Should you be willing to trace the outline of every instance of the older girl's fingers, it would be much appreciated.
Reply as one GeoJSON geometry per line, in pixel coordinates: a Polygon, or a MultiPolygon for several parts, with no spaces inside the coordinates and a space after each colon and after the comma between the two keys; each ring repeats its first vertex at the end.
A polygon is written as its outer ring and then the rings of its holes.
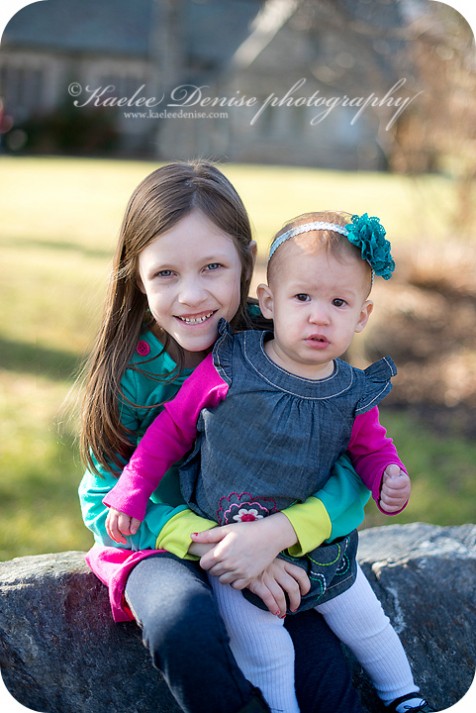
{"type": "Polygon", "coordinates": [[[310,590],[310,582],[306,573],[302,568],[287,562],[283,561],[285,566],[281,572],[276,573],[276,580],[285,592],[287,596],[289,604],[289,609],[294,612],[298,609],[301,603],[302,596],[310,590]]]}
{"type": "Polygon", "coordinates": [[[298,582],[291,576],[284,571],[276,578],[281,588],[287,596],[288,604],[290,610],[295,611],[299,608],[301,601],[301,591],[298,582]]]}

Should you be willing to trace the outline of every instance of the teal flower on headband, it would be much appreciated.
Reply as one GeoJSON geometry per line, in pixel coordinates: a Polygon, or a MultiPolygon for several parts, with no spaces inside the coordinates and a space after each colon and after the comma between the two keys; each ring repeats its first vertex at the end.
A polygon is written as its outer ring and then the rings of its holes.
{"type": "Polygon", "coordinates": [[[378,217],[369,217],[366,212],[362,216],[352,215],[352,223],[346,226],[348,233],[348,238],[350,242],[361,250],[362,259],[368,262],[376,275],[381,276],[387,280],[390,278],[395,268],[395,264],[390,252],[391,248],[390,242],[385,238],[386,232],[378,217]]]}

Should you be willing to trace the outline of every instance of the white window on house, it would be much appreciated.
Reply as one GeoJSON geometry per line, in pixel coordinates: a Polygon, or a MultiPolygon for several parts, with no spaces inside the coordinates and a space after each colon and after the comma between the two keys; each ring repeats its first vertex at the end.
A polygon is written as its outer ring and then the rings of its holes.
{"type": "Polygon", "coordinates": [[[9,62],[8,60],[0,65],[0,96],[2,96],[5,108],[14,118],[16,123],[26,119],[31,116],[41,114],[44,107],[45,70],[39,65],[16,62],[9,62]]]}
{"type": "Polygon", "coordinates": [[[126,97],[130,98],[142,85],[147,83],[145,77],[141,77],[136,74],[128,74],[108,73],[99,77],[99,83],[101,87],[109,86],[114,87],[104,96],[118,97],[116,98],[126,97]]]}
{"type": "Polygon", "coordinates": [[[290,124],[290,129],[296,139],[303,135],[308,129],[309,123],[307,119],[306,106],[296,106],[291,108],[289,114],[290,124]]]}

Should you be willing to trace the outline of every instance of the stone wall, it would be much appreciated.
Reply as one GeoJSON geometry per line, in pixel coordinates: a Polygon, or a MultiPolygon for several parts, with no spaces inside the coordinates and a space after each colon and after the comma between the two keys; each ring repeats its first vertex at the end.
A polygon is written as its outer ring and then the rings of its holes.
{"type": "MultiPolygon", "coordinates": [[[[87,569],[81,551],[19,558],[0,564],[0,667],[5,684],[14,697],[26,707],[45,713],[141,713],[147,712],[178,713],[178,709],[159,674],[152,669],[137,626],[133,623],[116,625],[111,620],[106,589],[87,569]]],[[[421,689],[439,711],[456,703],[467,691],[473,679],[476,662],[476,577],[476,526],[442,527],[416,523],[368,529],[360,533],[359,561],[403,641],[421,689]]],[[[356,685],[361,689],[365,713],[377,713],[380,709],[368,682],[358,666],[354,664],[356,685]]]]}

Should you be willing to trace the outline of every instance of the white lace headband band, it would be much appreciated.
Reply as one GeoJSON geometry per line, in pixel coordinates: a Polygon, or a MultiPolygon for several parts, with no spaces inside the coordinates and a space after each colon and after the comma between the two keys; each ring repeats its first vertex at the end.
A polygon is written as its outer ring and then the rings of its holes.
{"type": "Polygon", "coordinates": [[[346,226],[327,222],[317,221],[315,222],[305,223],[292,228],[279,236],[275,239],[270,248],[269,259],[273,256],[276,251],[283,243],[292,238],[303,233],[315,230],[330,230],[341,234],[347,237],[349,233],[346,226]]]}
{"type": "Polygon", "coordinates": [[[276,238],[270,247],[269,260],[273,256],[277,249],[286,241],[300,234],[315,230],[330,230],[341,234],[347,238],[351,244],[358,248],[362,259],[368,263],[372,270],[372,281],[375,274],[381,276],[386,280],[390,278],[395,268],[395,264],[391,254],[391,246],[389,241],[385,239],[386,232],[378,217],[369,217],[366,212],[362,215],[352,215],[350,223],[343,225],[320,221],[306,223],[293,227],[276,238]]]}

